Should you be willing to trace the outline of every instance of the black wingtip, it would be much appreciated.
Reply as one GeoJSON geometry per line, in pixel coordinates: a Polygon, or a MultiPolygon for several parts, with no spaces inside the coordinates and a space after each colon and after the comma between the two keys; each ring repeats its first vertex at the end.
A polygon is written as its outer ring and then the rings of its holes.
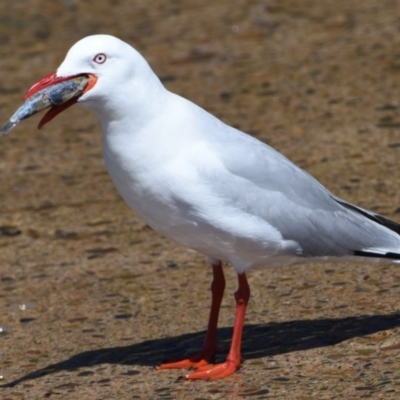
{"type": "MultiPolygon", "coordinates": [[[[376,214],[360,208],[344,201],[334,198],[335,201],[344,207],[362,215],[367,218],[387,228],[400,235],[400,224],[387,218],[382,216],[383,215],[376,214]]],[[[390,254],[397,254],[395,253],[387,253],[390,254]]]]}
{"type": "Polygon", "coordinates": [[[395,260],[400,260],[400,254],[391,252],[383,253],[385,254],[359,250],[352,252],[356,256],[374,258],[379,258],[395,260]]]}

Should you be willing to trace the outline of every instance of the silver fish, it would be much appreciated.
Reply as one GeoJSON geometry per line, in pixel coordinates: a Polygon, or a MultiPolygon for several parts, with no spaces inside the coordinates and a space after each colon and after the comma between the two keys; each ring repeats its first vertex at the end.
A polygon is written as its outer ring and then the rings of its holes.
{"type": "Polygon", "coordinates": [[[36,93],[26,100],[24,104],[18,109],[4,126],[0,130],[0,136],[9,132],[21,121],[42,110],[50,107],[60,105],[75,97],[79,96],[83,91],[89,81],[89,77],[84,75],[64,81],[46,88],[36,93]]]}

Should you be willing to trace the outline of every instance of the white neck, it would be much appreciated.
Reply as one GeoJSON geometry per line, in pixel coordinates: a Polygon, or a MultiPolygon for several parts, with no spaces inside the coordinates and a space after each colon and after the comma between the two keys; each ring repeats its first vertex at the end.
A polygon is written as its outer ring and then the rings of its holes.
{"type": "Polygon", "coordinates": [[[129,132],[133,133],[141,130],[158,115],[168,102],[168,98],[170,94],[164,87],[145,60],[140,67],[135,75],[130,80],[121,80],[115,85],[109,85],[108,90],[86,99],[82,97],[81,105],[93,111],[98,118],[101,125],[104,135],[113,135],[124,132],[129,132]]]}

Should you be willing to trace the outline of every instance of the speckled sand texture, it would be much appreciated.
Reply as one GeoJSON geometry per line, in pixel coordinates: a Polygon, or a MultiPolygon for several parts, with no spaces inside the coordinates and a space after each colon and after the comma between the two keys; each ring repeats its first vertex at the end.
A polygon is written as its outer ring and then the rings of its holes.
{"type": "MultiPolygon", "coordinates": [[[[396,399],[400,398],[400,270],[396,265],[326,264],[249,272],[252,293],[244,336],[243,367],[236,375],[216,382],[177,382],[182,371],[156,371],[152,368],[166,358],[198,348],[202,342],[208,314],[211,271],[204,257],[158,236],[129,210],[113,187],[102,161],[100,129],[93,115],[75,106],[37,132],[38,116],[22,122],[10,135],[0,138],[0,352],[1,400],[34,399],[83,399],[87,400],[134,399],[396,399]]],[[[24,0],[0,2],[0,122],[5,122],[22,102],[22,96],[31,84],[56,68],[73,42],[92,33],[112,33],[133,44],[149,61],[168,88],[196,102],[227,122],[274,146],[343,198],[400,222],[400,1],[375,0],[167,1],[24,0]]],[[[226,266],[227,288],[222,310],[219,333],[222,359],[228,351],[234,312],[235,276],[231,267],[226,266]]]]}

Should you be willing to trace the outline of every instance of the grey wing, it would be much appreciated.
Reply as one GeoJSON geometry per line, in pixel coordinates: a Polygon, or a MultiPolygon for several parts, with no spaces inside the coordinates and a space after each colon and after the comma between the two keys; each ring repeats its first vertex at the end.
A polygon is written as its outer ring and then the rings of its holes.
{"type": "Polygon", "coordinates": [[[336,197],[305,171],[296,166],[281,154],[270,147],[249,136],[232,129],[230,133],[235,140],[217,142],[218,154],[222,159],[227,170],[234,175],[236,184],[232,184],[232,180],[219,182],[214,180],[214,189],[226,197],[228,192],[231,201],[236,202],[237,207],[244,208],[247,213],[261,217],[278,230],[284,239],[299,242],[304,257],[313,257],[358,255],[374,257],[400,258],[400,225],[374,213],[359,208],[336,197]]]}

